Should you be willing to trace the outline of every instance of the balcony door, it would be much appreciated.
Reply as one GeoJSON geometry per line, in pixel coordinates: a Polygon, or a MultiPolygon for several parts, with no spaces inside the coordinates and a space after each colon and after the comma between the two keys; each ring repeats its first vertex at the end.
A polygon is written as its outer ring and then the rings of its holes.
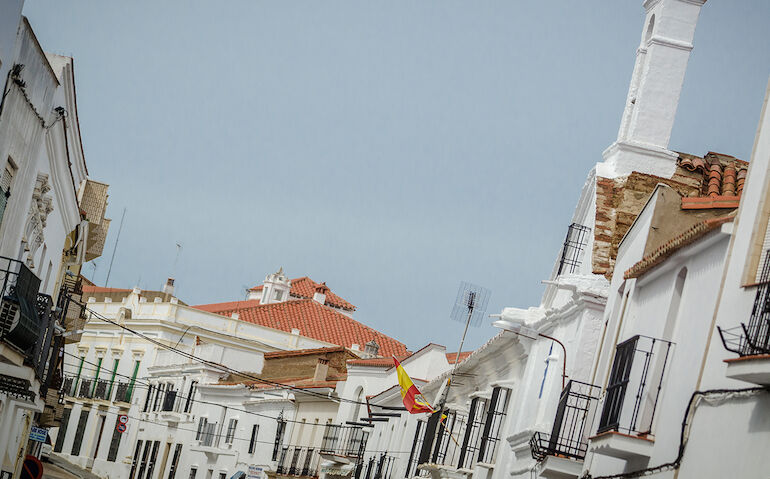
{"type": "Polygon", "coordinates": [[[615,356],[606,393],[605,400],[599,425],[598,432],[601,433],[610,430],[617,430],[620,424],[622,408],[629,381],[636,345],[639,338],[640,337],[636,336],[617,345],[615,356]]]}

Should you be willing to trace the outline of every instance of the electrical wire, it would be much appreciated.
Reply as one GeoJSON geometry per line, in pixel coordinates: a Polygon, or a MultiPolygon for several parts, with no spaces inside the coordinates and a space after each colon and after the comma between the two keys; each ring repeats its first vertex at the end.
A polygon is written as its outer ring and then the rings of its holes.
{"type": "Polygon", "coordinates": [[[263,379],[248,373],[236,370],[215,362],[204,359],[165,344],[146,335],[106,317],[90,309],[86,304],[72,299],[72,302],[79,305],[98,319],[114,325],[158,346],[192,360],[227,373],[237,375],[260,383],[272,385],[278,388],[287,389],[301,392],[308,395],[340,403],[344,402],[357,405],[372,406],[387,410],[403,411],[405,408],[385,406],[339,397],[333,398],[327,395],[304,388],[278,382],[263,379]]]}
{"type": "MultiPolygon", "coordinates": [[[[104,412],[116,416],[124,415],[130,419],[140,422],[166,427],[167,427],[167,424],[138,417],[117,411],[105,410],[99,409],[100,413],[104,412]]],[[[377,450],[367,450],[367,452],[376,453],[399,454],[410,454],[412,451],[399,451],[377,450]]],[[[174,430],[198,433],[197,429],[186,428],[177,426],[174,430]]],[[[251,441],[251,438],[238,437],[233,434],[233,440],[246,441],[251,441]]],[[[275,441],[254,441],[256,443],[275,445],[275,441]]],[[[225,408],[241,412],[253,413],[252,412],[224,406],[225,408]]],[[[219,437],[226,437],[228,434],[216,433],[212,436],[219,437]]],[[[289,422],[302,423],[300,421],[283,420],[289,422]]],[[[316,424],[301,423],[307,426],[314,425],[316,424]]],[[[270,416],[264,416],[271,419],[278,419],[270,416]]],[[[206,403],[208,404],[219,405],[212,403],[206,403]]],[[[318,425],[327,426],[324,424],[320,424],[318,425]]],[[[298,446],[302,448],[307,446],[298,446]]],[[[158,412],[156,411],[148,411],[151,412],[158,412]]],[[[260,415],[255,413],[253,414],[260,415]]]]}
{"type": "MultiPolygon", "coordinates": [[[[268,419],[278,421],[278,417],[262,414],[244,409],[227,406],[221,404],[194,398],[189,396],[185,396],[181,394],[177,394],[177,398],[194,402],[221,407],[268,419]]],[[[95,368],[85,368],[89,371],[95,372],[101,370],[111,374],[114,372],[98,364],[86,360],[76,355],[70,353],[65,350],[62,352],[66,355],[76,359],[82,359],[83,363],[93,366],[95,368]]],[[[135,378],[134,382],[144,386],[142,389],[156,388],[158,387],[147,381],[140,380],[146,378],[135,378]]],[[[310,424],[295,420],[285,419],[281,418],[286,422],[301,424],[312,427],[321,426],[325,426],[325,424],[310,424]]],[[[115,376],[120,376],[129,379],[133,378],[127,375],[115,372],[115,376]]],[[[73,367],[77,367],[80,365],[64,363],[64,366],[73,367]]]]}
{"type": "Polygon", "coordinates": [[[721,395],[727,399],[737,396],[742,396],[769,391],[761,387],[751,387],[753,388],[731,389],[714,389],[702,391],[694,391],[691,396],[685,411],[681,427],[678,451],[677,457],[673,461],[662,464],[656,466],[628,472],[601,476],[593,476],[587,471],[580,479],[627,479],[646,476],[679,468],[683,459],[688,436],[690,418],[691,414],[694,416],[694,410],[701,398],[708,398],[721,395]]]}

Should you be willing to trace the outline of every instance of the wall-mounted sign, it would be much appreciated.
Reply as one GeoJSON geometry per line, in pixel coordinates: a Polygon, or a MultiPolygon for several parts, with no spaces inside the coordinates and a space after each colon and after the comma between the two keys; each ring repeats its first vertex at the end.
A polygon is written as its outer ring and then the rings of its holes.
{"type": "Polygon", "coordinates": [[[32,426],[29,435],[29,440],[40,442],[45,442],[48,433],[48,429],[36,427],[32,426]]]}
{"type": "Polygon", "coordinates": [[[248,470],[247,479],[265,479],[265,475],[264,468],[259,466],[253,465],[249,465],[248,470]]]}
{"type": "Polygon", "coordinates": [[[35,399],[35,394],[31,389],[31,384],[29,380],[21,378],[0,374],[0,392],[3,392],[11,396],[22,398],[26,398],[31,401],[35,399]]]}

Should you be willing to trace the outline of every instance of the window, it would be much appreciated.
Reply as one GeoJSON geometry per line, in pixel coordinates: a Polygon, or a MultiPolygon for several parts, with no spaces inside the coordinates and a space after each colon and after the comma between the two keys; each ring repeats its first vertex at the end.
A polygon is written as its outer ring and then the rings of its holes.
{"type": "Polygon", "coordinates": [[[484,425],[484,412],[487,400],[477,397],[472,399],[469,412],[468,421],[463,440],[459,461],[458,468],[465,468],[470,469],[472,468],[479,449],[480,434],[484,425]]]}
{"type": "Polygon", "coordinates": [[[283,296],[283,291],[277,290],[276,290],[274,295],[274,299],[277,301],[281,301],[283,296]]]}
{"type": "Polygon", "coordinates": [[[186,400],[185,405],[184,412],[187,413],[191,411],[194,399],[193,399],[195,394],[197,390],[197,386],[198,382],[193,380],[190,385],[189,391],[186,400]]]}
{"type": "Polygon", "coordinates": [[[189,474],[188,479],[195,479],[197,474],[197,469],[194,467],[192,467],[189,474]]]}
{"type": "Polygon", "coordinates": [[[272,456],[273,461],[277,460],[278,454],[283,441],[285,430],[286,421],[280,417],[277,421],[277,426],[276,431],[274,448],[272,456]]]}
{"type": "MultiPolygon", "coordinates": [[[[153,444],[152,452],[150,460],[147,466],[147,470],[146,479],[152,479],[153,470],[156,462],[160,441],[154,441],[153,444]]],[[[142,479],[141,477],[138,479],[142,479]]]]}
{"type": "Polygon", "coordinates": [[[424,421],[417,421],[417,426],[409,458],[407,465],[405,477],[407,478],[414,477],[418,472],[417,468],[419,453],[423,446],[425,431],[426,430],[424,421]]]}
{"type": "Polygon", "coordinates": [[[63,412],[63,416],[60,424],[58,433],[54,449],[54,452],[61,452],[63,447],[64,440],[65,438],[69,420],[72,409],[70,408],[65,408],[63,412]]]}
{"type": "Polygon", "coordinates": [[[253,454],[255,450],[258,436],[259,425],[255,424],[254,424],[252,428],[252,429],[249,446],[248,451],[249,454],[253,454]]]}
{"type": "Polygon", "coordinates": [[[231,445],[233,441],[237,425],[238,420],[235,418],[231,418],[229,421],[225,439],[225,444],[231,445]]]}
{"type": "Polygon", "coordinates": [[[152,445],[152,441],[145,441],[144,448],[138,470],[137,479],[143,479],[144,472],[146,468],[150,449],[152,445]]]}
{"type": "Polygon", "coordinates": [[[487,464],[493,464],[495,456],[497,444],[500,439],[500,434],[503,422],[505,418],[510,394],[510,390],[506,388],[494,387],[488,409],[481,442],[478,461],[487,464]]]}
{"type": "Polygon", "coordinates": [[[174,479],[178,465],[179,459],[181,454],[182,444],[180,443],[175,446],[175,448],[167,479],[174,479]]]}
{"type": "Polygon", "coordinates": [[[196,436],[196,440],[200,440],[207,423],[207,418],[201,417],[199,420],[196,436]]]}
{"type": "Polygon", "coordinates": [[[573,222],[569,227],[563,247],[557,275],[570,273],[574,273],[581,264],[583,250],[588,240],[588,235],[590,228],[573,222]]]}
{"type": "Polygon", "coordinates": [[[136,444],[130,470],[129,479],[133,479],[139,462],[139,457],[142,449],[143,441],[139,439],[136,444]]]}
{"type": "Polygon", "coordinates": [[[166,384],[164,383],[156,387],[156,391],[152,406],[152,411],[158,411],[159,403],[162,405],[161,399],[164,395],[166,384]]]}
{"type": "Polygon", "coordinates": [[[85,430],[86,425],[90,411],[89,409],[83,409],[81,411],[71,451],[71,455],[78,456],[80,452],[83,437],[85,430]]]}
{"type": "Polygon", "coordinates": [[[149,411],[149,407],[152,401],[154,390],[155,392],[155,388],[151,383],[148,387],[148,390],[144,406],[142,410],[142,412],[147,412],[149,411]]]}
{"type": "Polygon", "coordinates": [[[226,473],[222,472],[220,472],[219,475],[219,479],[227,479],[226,477],[226,473]]]}
{"type": "Polygon", "coordinates": [[[119,423],[118,417],[116,417],[115,426],[109,448],[107,460],[109,462],[115,462],[117,456],[122,433],[117,430],[119,423]]]}

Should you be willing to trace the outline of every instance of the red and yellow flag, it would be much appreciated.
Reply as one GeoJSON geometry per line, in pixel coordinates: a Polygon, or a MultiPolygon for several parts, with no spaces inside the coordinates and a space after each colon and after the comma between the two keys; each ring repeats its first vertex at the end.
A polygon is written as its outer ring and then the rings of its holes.
{"type": "Polygon", "coordinates": [[[412,414],[423,413],[433,413],[434,410],[422,395],[397,359],[393,358],[396,367],[398,380],[401,390],[402,399],[407,411],[412,414]]]}

